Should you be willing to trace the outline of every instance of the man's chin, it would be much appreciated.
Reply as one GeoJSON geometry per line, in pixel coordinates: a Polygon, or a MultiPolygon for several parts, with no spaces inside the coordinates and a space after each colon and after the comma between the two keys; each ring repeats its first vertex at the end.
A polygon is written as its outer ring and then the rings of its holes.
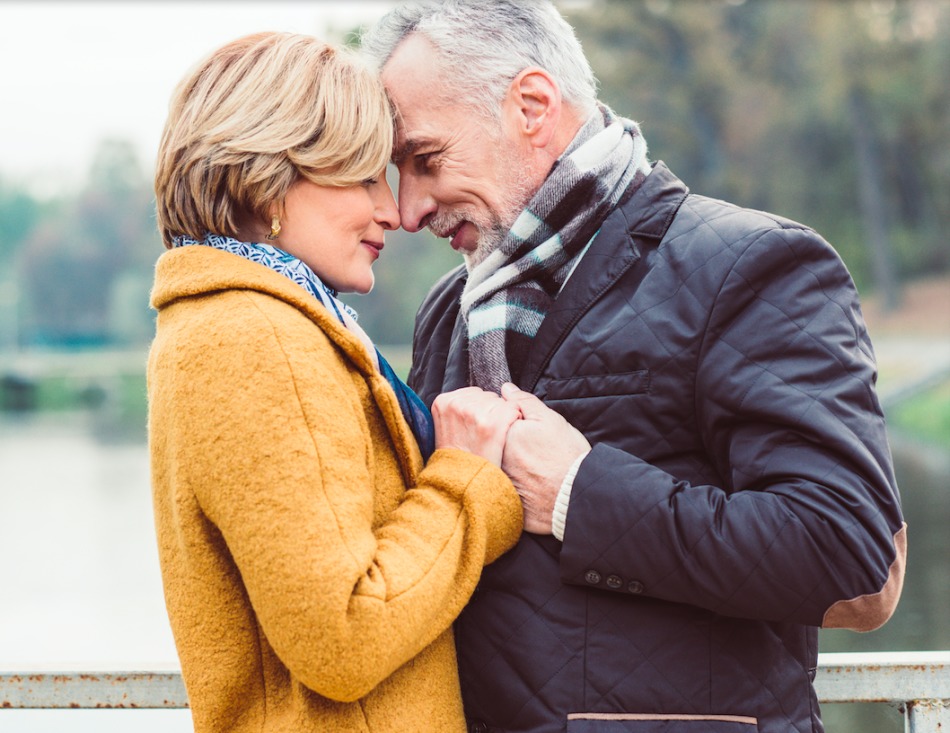
{"type": "Polygon", "coordinates": [[[494,238],[490,239],[486,238],[480,238],[474,249],[468,251],[462,250],[461,253],[467,269],[470,272],[478,265],[482,263],[497,247],[501,240],[494,238]]]}

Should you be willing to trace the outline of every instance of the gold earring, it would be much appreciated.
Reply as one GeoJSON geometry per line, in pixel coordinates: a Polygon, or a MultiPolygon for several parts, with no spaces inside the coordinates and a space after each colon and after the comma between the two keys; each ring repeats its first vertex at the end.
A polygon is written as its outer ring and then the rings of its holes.
{"type": "Polygon", "coordinates": [[[274,215],[272,218],[271,229],[270,234],[266,235],[266,238],[270,240],[276,240],[279,236],[281,229],[280,221],[278,216],[274,215]]]}

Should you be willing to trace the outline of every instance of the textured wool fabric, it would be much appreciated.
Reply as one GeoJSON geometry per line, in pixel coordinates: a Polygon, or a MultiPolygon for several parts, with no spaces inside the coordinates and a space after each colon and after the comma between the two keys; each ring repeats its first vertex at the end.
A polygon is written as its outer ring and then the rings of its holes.
{"type": "Polygon", "coordinates": [[[603,104],[581,128],[523,212],[519,216],[498,248],[472,269],[462,297],[461,310],[468,324],[471,384],[499,393],[502,383],[516,380],[532,340],[578,256],[622,195],[632,195],[650,172],[646,143],[636,123],[618,116],[603,104]]]}
{"type": "Polygon", "coordinates": [[[269,244],[243,242],[230,237],[208,233],[201,241],[184,235],[173,238],[173,246],[208,246],[238,255],[253,262],[259,263],[297,283],[313,296],[345,326],[361,340],[380,371],[390,384],[396,394],[400,407],[418,442],[423,457],[426,461],[434,450],[434,428],[431,413],[418,397],[398,376],[367,334],[359,325],[356,311],[338,299],[336,291],[328,287],[308,265],[290,253],[269,244]]]}
{"type": "Polygon", "coordinates": [[[511,546],[520,534],[522,509],[514,488],[500,469],[467,452],[441,449],[425,465],[393,392],[358,339],[303,290],[279,274],[234,255],[206,247],[187,247],[166,252],[158,261],[152,304],[159,314],[148,366],[149,430],[155,519],[165,595],[196,731],[464,731],[451,624],[472,593],[483,567],[511,546]]]}

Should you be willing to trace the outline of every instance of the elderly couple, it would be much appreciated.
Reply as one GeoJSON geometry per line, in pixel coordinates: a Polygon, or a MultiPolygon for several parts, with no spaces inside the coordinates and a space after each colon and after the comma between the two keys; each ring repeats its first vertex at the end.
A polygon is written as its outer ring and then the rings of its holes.
{"type": "Polygon", "coordinates": [[[452,0],[400,5],[364,39],[362,57],[307,36],[268,32],[235,40],[192,69],[173,94],[156,173],[158,221],[167,250],[158,261],[152,302],[159,315],[148,367],[154,503],[166,602],[197,731],[304,731],[572,733],[822,731],[814,682],[819,627],[877,628],[892,614],[902,586],[906,534],[875,383],[875,364],[853,283],[832,248],[811,228],[694,194],[661,162],[650,163],[640,128],[597,101],[593,75],[570,26],[547,0],[452,0]],[[401,227],[446,237],[465,262],[436,283],[418,312],[408,386],[394,373],[337,293],[370,291],[386,231],[401,227]],[[399,169],[398,207],[384,177],[389,160],[399,169]]]}

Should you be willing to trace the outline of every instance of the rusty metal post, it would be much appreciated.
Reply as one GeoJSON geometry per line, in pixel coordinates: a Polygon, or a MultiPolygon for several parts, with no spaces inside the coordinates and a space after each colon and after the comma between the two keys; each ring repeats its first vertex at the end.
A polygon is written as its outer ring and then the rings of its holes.
{"type": "Polygon", "coordinates": [[[877,702],[898,705],[904,710],[905,733],[950,733],[950,651],[918,652],[833,653],[820,655],[816,686],[821,703],[877,702]]]}
{"type": "Polygon", "coordinates": [[[947,733],[950,729],[950,708],[947,700],[917,700],[907,704],[905,715],[905,733],[947,733]]]}

